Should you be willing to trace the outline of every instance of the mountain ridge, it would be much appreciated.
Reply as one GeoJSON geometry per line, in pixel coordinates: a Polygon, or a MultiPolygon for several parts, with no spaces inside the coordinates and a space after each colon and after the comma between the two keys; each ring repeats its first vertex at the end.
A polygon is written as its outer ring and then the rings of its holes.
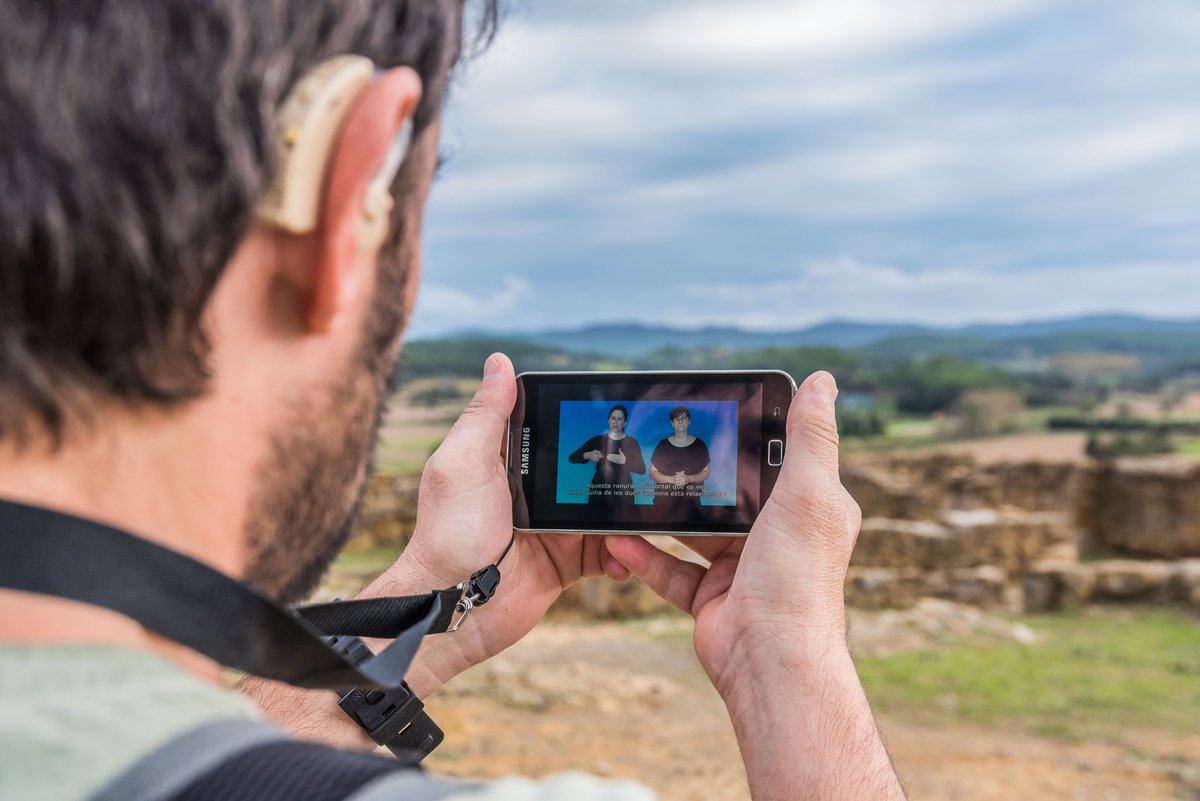
{"type": "Polygon", "coordinates": [[[476,330],[429,338],[422,341],[446,341],[470,339],[492,339],[533,343],[575,353],[635,356],[670,347],[686,350],[701,348],[727,348],[740,351],[774,347],[820,346],[847,349],[866,347],[900,337],[939,339],[968,338],[1008,343],[1048,336],[1090,334],[1104,335],[1173,334],[1200,336],[1200,319],[1167,319],[1125,314],[1097,314],[1015,323],[983,323],[960,326],[929,326],[913,323],[871,322],[834,319],[799,329],[771,331],[760,331],[732,326],[709,326],[687,329],[633,322],[590,325],[572,329],[551,329],[535,332],[495,332],[476,330]]]}

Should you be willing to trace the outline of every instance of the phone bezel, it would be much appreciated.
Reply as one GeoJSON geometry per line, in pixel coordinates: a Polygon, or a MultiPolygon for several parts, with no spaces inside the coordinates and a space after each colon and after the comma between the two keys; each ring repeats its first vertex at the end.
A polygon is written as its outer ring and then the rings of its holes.
{"type": "MultiPolygon", "coordinates": [[[[586,379],[599,379],[598,383],[620,384],[623,379],[632,379],[631,384],[653,376],[662,379],[677,378],[681,383],[700,377],[728,379],[744,376],[747,382],[754,381],[762,384],[763,412],[760,422],[761,455],[760,470],[759,511],[768,498],[778,477],[780,466],[768,465],[767,443],[774,438],[786,442],[786,419],[791,400],[798,389],[794,379],[783,370],[693,370],[689,371],[656,370],[646,371],[525,371],[517,376],[518,393],[513,412],[509,417],[505,462],[514,512],[514,529],[519,532],[685,536],[746,536],[754,522],[733,526],[736,530],[700,531],[666,528],[613,529],[517,526],[519,518],[533,523],[528,511],[520,518],[519,501],[525,501],[524,479],[518,465],[514,464],[513,455],[520,451],[521,443],[513,421],[524,422],[530,410],[529,399],[525,390],[526,379],[560,381],[564,378],[584,379],[583,383],[591,383],[586,379]]],[[[535,411],[537,399],[535,394],[533,402],[535,411]]]]}

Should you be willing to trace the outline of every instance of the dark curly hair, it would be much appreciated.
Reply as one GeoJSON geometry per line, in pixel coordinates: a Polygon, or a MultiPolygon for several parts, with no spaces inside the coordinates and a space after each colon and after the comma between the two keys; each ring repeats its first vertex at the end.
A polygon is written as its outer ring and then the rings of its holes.
{"type": "MultiPolygon", "coordinates": [[[[201,323],[204,311],[225,267],[249,229],[272,168],[269,157],[276,109],[294,82],[309,69],[337,53],[364,54],[381,67],[409,65],[421,76],[425,90],[414,120],[418,131],[436,118],[451,70],[464,47],[461,0],[0,0],[0,253],[0,439],[21,446],[40,428],[58,448],[69,418],[85,418],[97,398],[135,405],[169,406],[205,393],[210,348],[201,323]]],[[[497,15],[496,0],[487,0],[468,47],[489,40],[497,15]]],[[[380,282],[381,291],[395,291],[407,279],[393,275],[380,282]]]]}

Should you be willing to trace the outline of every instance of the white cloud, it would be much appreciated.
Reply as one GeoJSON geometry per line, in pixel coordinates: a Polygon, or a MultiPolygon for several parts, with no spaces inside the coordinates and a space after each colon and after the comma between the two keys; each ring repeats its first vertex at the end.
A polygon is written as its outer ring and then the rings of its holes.
{"type": "Polygon", "coordinates": [[[420,290],[412,323],[407,336],[414,338],[470,328],[495,326],[510,327],[523,301],[529,299],[531,287],[527,280],[512,275],[504,277],[499,288],[492,291],[485,289],[478,295],[464,290],[437,284],[425,283],[420,290]]]}
{"type": "Polygon", "coordinates": [[[976,0],[967,3],[954,0],[793,0],[743,0],[739,2],[692,2],[683,11],[674,7],[641,26],[633,41],[674,62],[692,69],[698,63],[738,69],[754,68],[766,61],[845,58],[877,54],[896,48],[934,41],[1025,14],[1032,9],[1044,10],[1051,4],[1045,0],[976,0]]]}
{"type": "Polygon", "coordinates": [[[445,130],[455,157],[433,195],[429,218],[430,276],[444,275],[420,321],[447,329],[516,319],[524,328],[580,323],[571,273],[620,271],[650,292],[667,292],[666,271],[684,265],[700,284],[714,285],[747,252],[755,280],[733,311],[698,294],[688,312],[693,318],[780,325],[793,310],[772,307],[776,291],[802,300],[827,294],[829,305],[897,319],[940,312],[920,294],[949,300],[953,315],[1048,314],[1115,308],[1180,314],[1186,293],[1155,290],[1138,270],[1196,288],[1176,271],[1200,253],[1200,116],[1193,87],[1200,85],[1199,10],[1191,0],[1162,0],[1151,15],[1121,0],[674,0],[591,3],[531,0],[506,22],[491,52],[471,68],[454,97],[445,130]],[[826,253],[851,253],[860,264],[896,264],[900,269],[873,268],[861,281],[896,287],[895,299],[843,292],[813,264],[826,253]],[[479,288],[491,285],[504,302],[503,273],[527,282],[520,318],[495,314],[479,288]],[[1064,268],[1031,266],[1096,263],[1095,273],[1138,285],[1131,293],[1064,268]],[[1041,290],[1018,296],[1006,282],[1041,290]],[[756,318],[755,296],[768,311],[756,318]]]}
{"type": "MultiPolygon", "coordinates": [[[[732,280],[688,289],[690,302],[705,298],[724,311],[708,315],[705,321],[761,329],[798,328],[832,318],[871,321],[900,321],[942,325],[957,325],[978,322],[1014,322],[1043,318],[1067,317],[1099,312],[1119,312],[1194,318],[1200,311],[1194,299],[1200,295],[1200,263],[1133,263],[1070,267],[1050,267],[1019,272],[962,268],[908,272],[892,266],[864,264],[848,256],[804,265],[791,277],[754,286],[732,280]]],[[[687,324],[687,314],[674,316],[676,324],[687,324]]]]}

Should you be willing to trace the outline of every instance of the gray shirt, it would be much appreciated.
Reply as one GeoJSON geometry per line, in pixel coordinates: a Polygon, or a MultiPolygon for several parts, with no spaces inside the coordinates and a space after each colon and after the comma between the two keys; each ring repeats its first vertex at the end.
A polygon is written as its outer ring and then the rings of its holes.
{"type": "MultiPolygon", "coordinates": [[[[224,720],[258,718],[257,709],[250,699],[234,691],[203,682],[177,666],[150,653],[116,646],[0,646],[0,798],[27,801],[84,801],[149,754],[190,729],[224,720]]],[[[567,774],[537,781],[512,777],[484,785],[446,785],[443,801],[549,801],[556,798],[577,801],[652,801],[654,794],[633,782],[604,780],[582,774],[567,774]]],[[[405,782],[399,779],[383,781],[372,789],[371,799],[403,801],[405,782]]]]}

